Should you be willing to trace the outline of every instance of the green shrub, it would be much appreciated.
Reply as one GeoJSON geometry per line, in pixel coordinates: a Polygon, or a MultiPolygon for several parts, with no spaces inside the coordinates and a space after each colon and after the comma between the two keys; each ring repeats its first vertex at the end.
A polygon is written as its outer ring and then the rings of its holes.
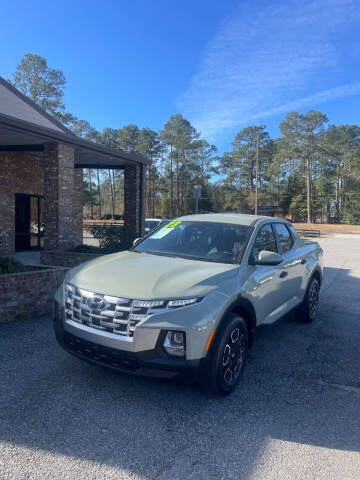
{"type": "Polygon", "coordinates": [[[83,253],[98,254],[103,255],[117,252],[119,250],[116,248],[101,248],[100,246],[96,246],[83,244],[69,250],[70,252],[83,253]]]}
{"type": "Polygon", "coordinates": [[[23,272],[28,270],[28,268],[13,258],[8,256],[0,256],[0,274],[7,274],[23,272]]]}
{"type": "Polygon", "coordinates": [[[102,225],[90,228],[91,233],[99,242],[101,249],[110,249],[114,251],[118,251],[125,250],[131,247],[135,238],[134,234],[128,228],[121,226],[116,226],[102,225]]]}

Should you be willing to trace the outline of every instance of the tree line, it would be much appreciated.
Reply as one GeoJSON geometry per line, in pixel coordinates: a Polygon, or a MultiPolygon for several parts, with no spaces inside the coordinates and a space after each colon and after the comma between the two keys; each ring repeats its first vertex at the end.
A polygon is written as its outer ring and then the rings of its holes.
{"type": "MultiPolygon", "coordinates": [[[[87,121],[79,119],[67,111],[63,102],[65,79],[62,73],[49,67],[45,58],[27,53],[17,67],[10,81],[19,89],[78,135],[113,148],[143,155],[153,162],[147,171],[146,216],[151,217],[174,217],[194,211],[193,187],[200,184],[202,191],[199,207],[200,212],[229,212],[254,213],[255,204],[256,178],[257,183],[259,212],[270,211],[290,218],[294,221],[347,223],[360,224],[360,127],[356,125],[332,125],[324,113],[312,110],[305,113],[289,112],[279,126],[280,136],[272,139],[268,133],[257,126],[245,127],[237,133],[228,151],[219,156],[216,146],[206,141],[191,123],[180,114],[171,115],[161,130],[157,131],[131,124],[120,128],[108,128],[98,131],[87,121]],[[257,136],[258,140],[258,172],[257,167],[257,136]]],[[[122,171],[111,169],[106,170],[84,169],[85,213],[92,218],[120,218],[123,214],[123,200],[124,180],[122,171]]]]}

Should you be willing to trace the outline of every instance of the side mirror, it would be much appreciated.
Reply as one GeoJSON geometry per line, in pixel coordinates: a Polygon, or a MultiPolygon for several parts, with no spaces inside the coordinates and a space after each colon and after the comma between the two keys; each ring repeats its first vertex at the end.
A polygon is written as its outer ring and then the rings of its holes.
{"type": "Polygon", "coordinates": [[[135,247],[137,243],[138,243],[143,239],[141,238],[136,238],[133,242],[133,247],[135,247]]]}
{"type": "Polygon", "coordinates": [[[259,253],[259,257],[257,263],[258,265],[271,266],[275,266],[280,264],[283,260],[282,256],[276,252],[272,252],[264,250],[259,253]]]}

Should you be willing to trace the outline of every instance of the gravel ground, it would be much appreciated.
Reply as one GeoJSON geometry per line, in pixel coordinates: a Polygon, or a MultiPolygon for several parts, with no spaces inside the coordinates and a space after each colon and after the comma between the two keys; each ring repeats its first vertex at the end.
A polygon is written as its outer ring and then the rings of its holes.
{"type": "Polygon", "coordinates": [[[320,240],[325,252],[326,267],[319,320],[311,325],[298,324],[290,316],[274,325],[259,328],[257,341],[251,353],[240,386],[232,396],[221,398],[206,395],[199,389],[177,382],[161,382],[114,373],[85,363],[65,353],[55,343],[50,319],[46,317],[0,325],[0,478],[5,480],[36,479],[160,479],[192,479],[331,480],[360,479],[360,235],[346,238],[325,238],[320,240]]]}

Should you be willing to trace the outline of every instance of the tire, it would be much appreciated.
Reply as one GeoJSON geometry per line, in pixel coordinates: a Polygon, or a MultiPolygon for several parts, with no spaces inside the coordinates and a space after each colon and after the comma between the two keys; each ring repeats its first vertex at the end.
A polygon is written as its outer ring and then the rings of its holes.
{"type": "Polygon", "coordinates": [[[297,312],[296,316],[298,320],[304,323],[310,323],[317,319],[319,302],[320,285],[318,280],[316,277],[312,277],[308,286],[304,299],[297,312]]]}
{"type": "Polygon", "coordinates": [[[216,394],[227,395],[234,391],[239,382],[246,360],[248,348],[248,332],[246,324],[243,318],[235,314],[229,314],[220,330],[216,336],[214,344],[211,351],[210,366],[207,377],[205,381],[205,388],[208,392],[216,394]]]}

